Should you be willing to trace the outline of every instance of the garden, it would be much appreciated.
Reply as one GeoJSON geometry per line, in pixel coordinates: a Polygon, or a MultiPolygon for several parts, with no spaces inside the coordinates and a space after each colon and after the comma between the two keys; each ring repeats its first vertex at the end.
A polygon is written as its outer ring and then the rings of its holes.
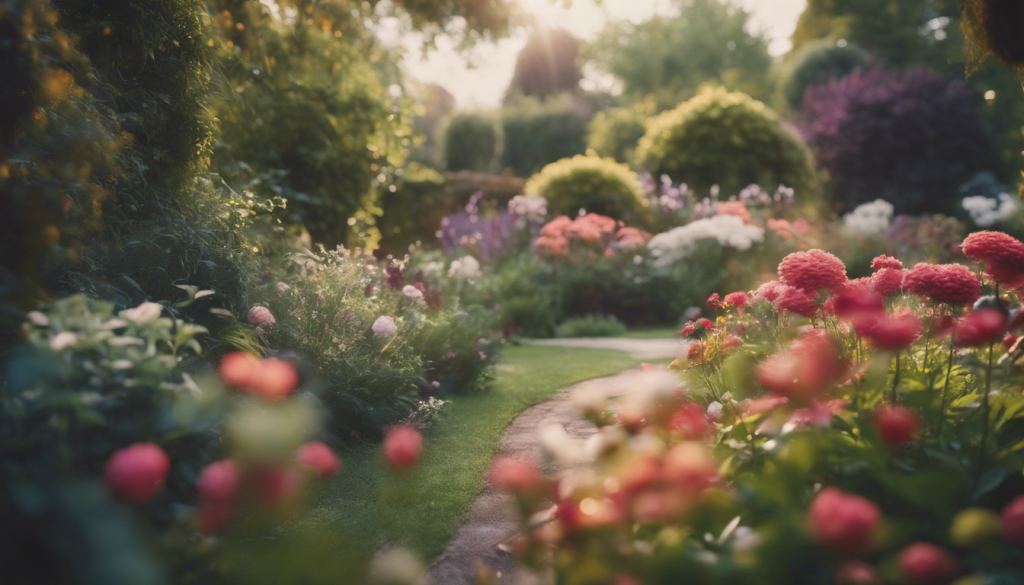
{"type": "Polygon", "coordinates": [[[1024,574],[1024,8],[1011,0],[671,0],[474,1],[238,0],[0,0],[0,544],[0,572],[11,585],[328,584],[379,585],[1021,585],[1024,574]]]}

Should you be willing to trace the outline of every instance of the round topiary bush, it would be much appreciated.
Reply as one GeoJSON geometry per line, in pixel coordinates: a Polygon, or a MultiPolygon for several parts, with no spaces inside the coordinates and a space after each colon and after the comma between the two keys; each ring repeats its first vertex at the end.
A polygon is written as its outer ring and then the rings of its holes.
{"type": "Polygon", "coordinates": [[[830,177],[829,190],[842,209],[848,212],[862,203],[882,198],[895,205],[897,215],[937,212],[954,213],[959,205],[959,187],[980,172],[995,169],[998,162],[980,116],[981,97],[964,83],[948,80],[926,69],[898,72],[872,67],[808,90],[801,111],[801,131],[830,177]]]}
{"type": "Polygon", "coordinates": [[[493,170],[500,155],[504,139],[501,125],[493,118],[484,114],[470,113],[458,113],[451,116],[446,122],[443,129],[443,150],[442,155],[444,168],[450,171],[470,171],[485,172],[493,170]]]}
{"type": "Polygon", "coordinates": [[[798,53],[783,73],[780,87],[785,104],[794,111],[800,108],[807,88],[824,84],[833,79],[841,79],[855,70],[864,66],[870,61],[870,53],[860,47],[849,44],[839,44],[829,41],[823,44],[812,45],[798,53]]]}
{"type": "Polygon", "coordinates": [[[783,185],[794,189],[798,198],[806,200],[817,194],[817,180],[810,152],[799,136],[784,124],[777,114],[764,104],[741,93],[732,93],[720,88],[706,89],[690,100],[651,119],[636,151],[637,163],[656,176],[667,175],[676,182],[685,183],[692,189],[705,191],[718,184],[725,193],[734,193],[751,184],[757,184],[769,191],[783,185]]]}
{"type": "Polygon", "coordinates": [[[587,148],[593,150],[601,157],[611,157],[620,162],[630,162],[639,141],[646,132],[645,122],[655,113],[654,101],[646,101],[633,105],[599,112],[589,124],[588,133],[587,148]]]}
{"type": "Polygon", "coordinates": [[[547,165],[527,182],[525,189],[526,195],[540,195],[547,198],[549,212],[559,215],[576,216],[581,209],[616,219],[629,221],[640,209],[642,193],[638,177],[627,165],[618,163],[609,158],[601,158],[594,155],[576,155],[547,165]]]}

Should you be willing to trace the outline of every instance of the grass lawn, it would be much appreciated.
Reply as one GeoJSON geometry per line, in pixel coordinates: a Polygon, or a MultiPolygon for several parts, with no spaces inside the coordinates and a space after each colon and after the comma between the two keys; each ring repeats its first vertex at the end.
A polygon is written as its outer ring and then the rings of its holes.
{"type": "Polygon", "coordinates": [[[632,329],[620,337],[634,339],[649,339],[676,338],[681,327],[664,326],[662,327],[655,327],[632,329]]]}
{"type": "Polygon", "coordinates": [[[445,408],[441,418],[425,435],[424,454],[416,471],[407,476],[397,478],[386,472],[379,457],[377,445],[358,446],[341,453],[344,464],[343,472],[325,485],[313,516],[314,524],[340,533],[344,541],[373,549],[385,543],[402,544],[429,561],[443,552],[459,524],[460,519],[480,490],[484,476],[506,425],[525,408],[551,397],[559,389],[583,380],[612,374],[638,365],[639,361],[625,353],[612,351],[523,345],[506,347],[492,388],[482,393],[454,398],[445,408]]]}

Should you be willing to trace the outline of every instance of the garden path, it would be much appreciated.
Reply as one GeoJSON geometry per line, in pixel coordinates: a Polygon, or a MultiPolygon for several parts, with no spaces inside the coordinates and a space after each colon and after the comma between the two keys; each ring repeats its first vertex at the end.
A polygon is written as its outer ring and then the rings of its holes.
{"type": "MultiPolygon", "coordinates": [[[[497,492],[487,481],[465,517],[453,540],[439,559],[428,570],[429,585],[474,585],[481,570],[486,574],[497,576],[497,584],[522,585],[538,583],[538,578],[519,568],[514,558],[498,547],[518,534],[519,528],[511,497],[497,492]]],[[[538,429],[553,423],[561,424],[572,439],[586,439],[597,429],[579,414],[573,400],[574,395],[597,390],[610,395],[624,395],[639,387],[640,370],[632,369],[616,375],[582,382],[562,390],[555,398],[528,408],[509,424],[499,445],[497,456],[515,456],[534,457],[540,448],[538,429]]],[[[677,339],[660,340],[606,339],[557,339],[529,343],[611,349],[628,351],[644,359],[662,359],[674,357],[686,346],[677,339]]]]}

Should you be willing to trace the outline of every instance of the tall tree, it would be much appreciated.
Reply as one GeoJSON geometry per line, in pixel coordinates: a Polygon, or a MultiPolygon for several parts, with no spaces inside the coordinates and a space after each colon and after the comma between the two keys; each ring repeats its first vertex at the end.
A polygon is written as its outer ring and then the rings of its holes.
{"type": "Polygon", "coordinates": [[[580,40],[563,29],[552,29],[540,28],[533,34],[517,57],[514,74],[508,90],[509,95],[518,94],[537,97],[542,99],[557,93],[571,91],[577,88],[582,75],[579,62],[580,40]]]}

